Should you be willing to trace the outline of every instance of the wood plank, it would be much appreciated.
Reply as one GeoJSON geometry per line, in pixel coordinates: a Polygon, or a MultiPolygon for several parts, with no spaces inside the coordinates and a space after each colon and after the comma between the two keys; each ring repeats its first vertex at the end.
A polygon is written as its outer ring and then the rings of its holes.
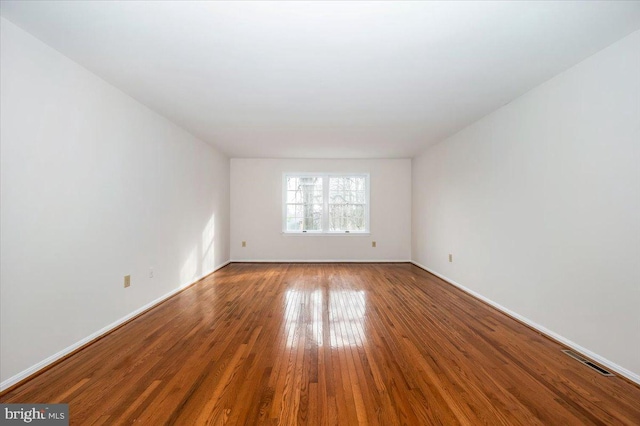
{"type": "Polygon", "coordinates": [[[72,424],[303,424],[322,425],[345,424],[640,424],[640,388],[619,377],[604,377],[561,353],[562,346],[421,269],[409,264],[231,264],[0,397],[0,402],[69,402],[72,424]]]}

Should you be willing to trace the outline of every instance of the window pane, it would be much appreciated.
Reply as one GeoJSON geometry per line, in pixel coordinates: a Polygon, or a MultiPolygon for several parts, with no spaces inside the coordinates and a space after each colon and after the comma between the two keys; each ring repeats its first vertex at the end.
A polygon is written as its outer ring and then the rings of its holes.
{"type": "Polygon", "coordinates": [[[364,205],[351,205],[347,206],[348,212],[347,216],[348,220],[346,226],[348,230],[352,230],[365,231],[365,226],[364,205]]]}
{"type": "Polygon", "coordinates": [[[323,183],[321,177],[287,177],[287,202],[307,203],[322,202],[323,190],[323,183]]]}
{"type": "Polygon", "coordinates": [[[285,228],[289,231],[300,231],[307,230],[322,231],[323,215],[323,177],[310,177],[300,176],[294,177],[288,176],[286,184],[286,223],[285,228]]]}
{"type": "Polygon", "coordinates": [[[286,229],[290,231],[301,230],[301,213],[300,206],[296,205],[286,205],[286,229]]]}
{"type": "Polygon", "coordinates": [[[286,226],[286,230],[289,231],[301,231],[302,229],[302,220],[298,220],[298,219],[294,217],[295,218],[287,218],[286,226]]]}
{"type": "Polygon", "coordinates": [[[318,191],[322,192],[322,177],[293,177],[289,176],[287,179],[287,190],[291,190],[293,191],[297,190],[301,190],[302,187],[307,188],[314,189],[318,191]]]}
{"type": "Polygon", "coordinates": [[[289,203],[301,203],[302,201],[302,195],[300,191],[288,190],[287,191],[287,198],[286,202],[289,203]]]}
{"type": "Polygon", "coordinates": [[[344,218],[343,205],[329,205],[329,223],[330,231],[335,231],[344,230],[344,218]]]}
{"type": "Polygon", "coordinates": [[[329,223],[330,231],[366,231],[365,217],[366,197],[366,178],[362,176],[347,176],[343,177],[329,177],[329,223]]]}
{"type": "Polygon", "coordinates": [[[287,217],[300,217],[302,216],[302,212],[301,205],[297,205],[293,204],[294,205],[287,205],[287,217]]]}
{"type": "Polygon", "coordinates": [[[287,205],[286,210],[286,229],[291,231],[314,230],[322,230],[322,205],[287,205]]]}
{"type": "Polygon", "coordinates": [[[311,230],[322,231],[322,213],[323,205],[318,205],[308,204],[306,205],[299,206],[301,209],[300,216],[298,217],[300,224],[300,230],[311,230]]]}
{"type": "Polygon", "coordinates": [[[330,202],[359,202],[364,203],[366,180],[364,177],[330,177],[329,190],[330,202]]]}
{"type": "Polygon", "coordinates": [[[322,204],[323,200],[323,193],[320,191],[288,190],[286,200],[287,203],[298,203],[302,204],[305,203],[322,204]]]}
{"type": "Polygon", "coordinates": [[[304,205],[302,215],[304,219],[303,224],[303,230],[322,231],[323,189],[323,179],[320,177],[304,177],[300,179],[300,186],[304,205]]]}
{"type": "Polygon", "coordinates": [[[329,205],[329,225],[331,231],[366,231],[365,222],[364,205],[336,204],[329,205]]]}

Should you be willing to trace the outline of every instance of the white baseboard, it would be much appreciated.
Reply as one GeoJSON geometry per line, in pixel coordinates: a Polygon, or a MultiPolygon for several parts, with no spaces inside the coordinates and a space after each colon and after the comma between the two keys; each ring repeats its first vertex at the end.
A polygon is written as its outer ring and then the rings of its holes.
{"type": "Polygon", "coordinates": [[[1,392],[53,363],[93,340],[97,339],[143,312],[161,303],[172,296],[199,281],[203,278],[231,263],[230,260],[216,267],[213,271],[199,277],[189,284],[183,285],[148,303],[127,315],[108,325],[77,342],[58,352],[30,367],[0,383],[0,392],[1,392]]]}
{"type": "Polygon", "coordinates": [[[474,291],[446,277],[415,261],[411,261],[411,263],[438,277],[474,297],[484,302],[547,336],[597,362],[603,366],[640,385],[640,375],[637,374],[587,349],[564,337],[546,328],[523,316],[518,314],[474,291]]]}
{"type": "Polygon", "coordinates": [[[230,263],[413,263],[409,260],[399,260],[377,259],[233,259],[230,263]]]}
{"type": "Polygon", "coordinates": [[[299,262],[310,263],[411,263],[442,279],[467,293],[559,342],[623,376],[640,385],[640,376],[583,347],[560,335],[514,312],[470,289],[446,277],[415,261],[403,260],[325,260],[260,260],[252,259],[250,260],[230,260],[218,266],[211,272],[200,277],[188,284],[177,288],[145,305],[125,316],[66,348],[0,383],[0,392],[10,387],[88,343],[104,335],[143,312],[161,303],[175,294],[199,281],[203,278],[231,263],[253,262],[266,263],[295,263],[299,262]]]}

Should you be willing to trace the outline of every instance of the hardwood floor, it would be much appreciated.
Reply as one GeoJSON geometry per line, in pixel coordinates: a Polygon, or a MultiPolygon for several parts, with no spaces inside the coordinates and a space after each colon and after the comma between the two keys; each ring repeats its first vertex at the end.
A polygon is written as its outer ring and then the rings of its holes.
{"type": "Polygon", "coordinates": [[[618,377],[604,377],[560,352],[562,347],[428,273],[410,264],[232,264],[2,397],[1,402],[69,402],[71,425],[163,424],[365,424],[490,424],[563,425],[582,424],[640,424],[640,388],[618,377]]]}

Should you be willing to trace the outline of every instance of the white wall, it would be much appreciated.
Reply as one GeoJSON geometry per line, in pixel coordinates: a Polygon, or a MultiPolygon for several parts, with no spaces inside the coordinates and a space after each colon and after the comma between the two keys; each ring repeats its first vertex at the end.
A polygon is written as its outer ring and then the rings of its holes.
{"type": "Polygon", "coordinates": [[[640,374],[640,32],[635,32],[428,150],[413,160],[413,260],[636,374],[640,374]],[[454,263],[448,263],[448,253],[453,253],[454,263]]]}
{"type": "Polygon", "coordinates": [[[1,20],[1,181],[0,376],[6,385],[10,378],[184,284],[191,282],[229,259],[229,159],[7,21],[1,20]],[[132,274],[131,288],[123,289],[123,275],[132,274]],[[149,267],[154,267],[154,278],[149,278],[149,267]]]}
{"type": "Polygon", "coordinates": [[[405,261],[410,260],[411,238],[411,159],[373,160],[250,159],[249,159],[231,159],[231,260],[382,260],[405,261]],[[283,177],[284,172],[337,172],[370,173],[370,236],[320,236],[314,235],[294,236],[282,234],[282,199],[283,177]],[[371,241],[377,241],[377,248],[371,248],[371,241]],[[247,241],[247,247],[241,247],[241,241],[247,241]]]}

